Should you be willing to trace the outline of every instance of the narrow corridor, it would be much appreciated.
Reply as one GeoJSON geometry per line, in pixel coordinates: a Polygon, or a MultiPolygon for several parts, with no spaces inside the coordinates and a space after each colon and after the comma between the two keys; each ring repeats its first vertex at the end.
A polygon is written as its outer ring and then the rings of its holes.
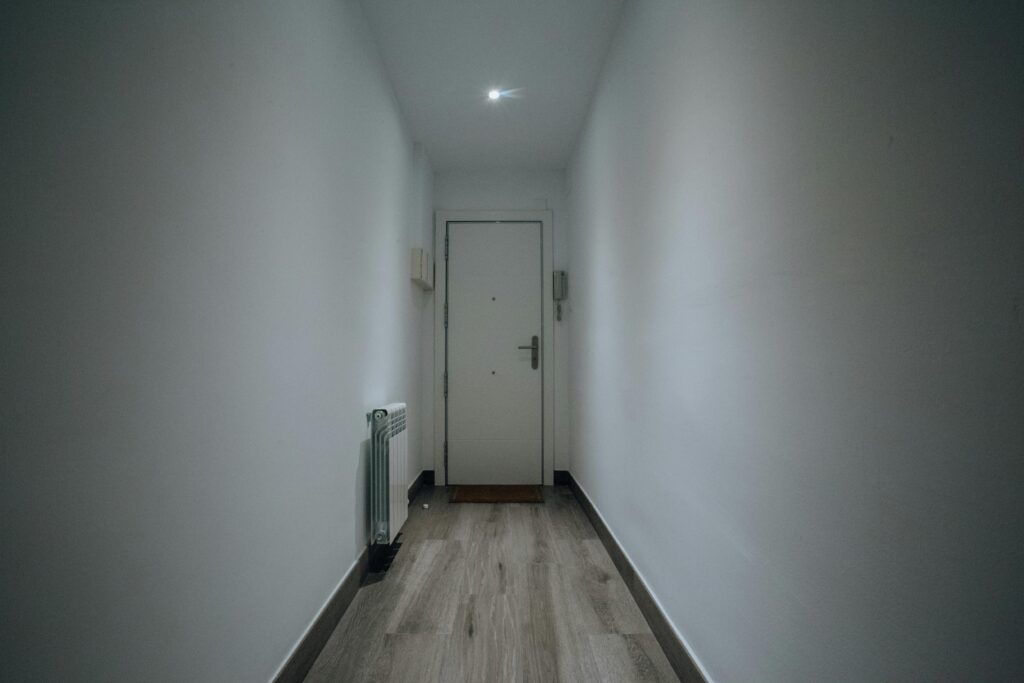
{"type": "Polygon", "coordinates": [[[3,0],[0,12],[0,683],[606,682],[679,680],[686,683],[1015,683],[1024,677],[1024,170],[1024,2],[811,2],[807,0],[3,0]],[[544,502],[449,504],[450,485],[543,488],[544,502]],[[365,575],[400,534],[403,545],[386,575],[365,575]]]}
{"type": "Polygon", "coordinates": [[[382,581],[363,585],[306,679],[310,683],[345,681],[589,681],[673,681],[677,679],[644,618],[580,506],[566,487],[545,487],[545,504],[449,504],[445,488],[425,488],[413,504],[404,535],[404,545],[382,581]]]}

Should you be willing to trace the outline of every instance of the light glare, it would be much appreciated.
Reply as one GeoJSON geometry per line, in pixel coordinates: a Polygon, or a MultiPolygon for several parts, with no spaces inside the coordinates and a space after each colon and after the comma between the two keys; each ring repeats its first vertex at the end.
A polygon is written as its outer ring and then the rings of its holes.
{"type": "Polygon", "coordinates": [[[501,96],[501,92],[496,89],[491,89],[488,93],[488,97],[491,101],[498,100],[501,96]]]}

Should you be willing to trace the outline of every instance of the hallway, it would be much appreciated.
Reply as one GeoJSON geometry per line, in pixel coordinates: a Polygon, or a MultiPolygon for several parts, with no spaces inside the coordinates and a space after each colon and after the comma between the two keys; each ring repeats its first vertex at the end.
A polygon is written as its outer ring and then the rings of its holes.
{"type": "Polygon", "coordinates": [[[624,582],[568,487],[545,488],[545,504],[450,504],[444,487],[425,488],[413,503],[403,534],[404,544],[383,580],[362,587],[306,678],[307,683],[364,682],[394,683],[544,681],[624,683],[635,681],[673,681],[677,679],[624,582]]]}
{"type": "Polygon", "coordinates": [[[1018,683],[1024,667],[1024,1],[1007,0],[0,0],[0,680],[4,683],[434,683],[680,680],[693,683],[1018,683]],[[446,486],[544,488],[544,504],[448,504],[446,486]],[[400,533],[404,544],[384,579],[358,587],[400,533]]]}

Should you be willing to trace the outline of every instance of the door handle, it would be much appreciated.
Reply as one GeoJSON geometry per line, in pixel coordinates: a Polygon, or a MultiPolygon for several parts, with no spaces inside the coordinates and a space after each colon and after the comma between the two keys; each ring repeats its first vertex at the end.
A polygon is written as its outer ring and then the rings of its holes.
{"type": "Polygon", "coordinates": [[[539,336],[533,335],[531,344],[527,346],[518,346],[517,349],[529,349],[533,352],[531,354],[532,368],[536,370],[539,366],[539,336]]]}

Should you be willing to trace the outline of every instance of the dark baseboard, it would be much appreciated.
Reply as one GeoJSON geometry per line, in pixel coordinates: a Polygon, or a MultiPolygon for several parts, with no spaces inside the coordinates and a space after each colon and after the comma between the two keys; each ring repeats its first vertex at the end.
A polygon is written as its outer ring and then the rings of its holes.
{"type": "MultiPolygon", "coordinates": [[[[319,616],[275,678],[273,683],[301,683],[317,658],[369,572],[371,547],[365,547],[361,553],[355,565],[336,590],[319,616]]],[[[434,470],[423,470],[409,487],[408,498],[410,503],[424,486],[434,486],[434,470]]]]}
{"type": "Polygon", "coordinates": [[[368,571],[368,548],[364,548],[360,554],[356,563],[345,577],[316,620],[312,625],[285,664],[274,679],[274,683],[301,683],[304,679],[355,596],[368,571]]]}
{"type": "Polygon", "coordinates": [[[556,486],[571,486],[571,475],[568,471],[562,470],[554,470],[553,475],[553,484],[556,486]]]}
{"type": "Polygon", "coordinates": [[[410,486],[408,490],[408,499],[410,504],[415,498],[423,486],[434,486],[434,470],[423,470],[410,486]]]}
{"type": "MultiPolygon", "coordinates": [[[[589,519],[646,619],[679,679],[683,683],[707,683],[685,646],[677,637],[666,616],[659,608],[653,597],[640,579],[635,569],[598,514],[593,504],[569,472],[565,472],[567,483],[589,519]]],[[[559,471],[555,471],[555,483],[558,484],[559,471]]]]}

